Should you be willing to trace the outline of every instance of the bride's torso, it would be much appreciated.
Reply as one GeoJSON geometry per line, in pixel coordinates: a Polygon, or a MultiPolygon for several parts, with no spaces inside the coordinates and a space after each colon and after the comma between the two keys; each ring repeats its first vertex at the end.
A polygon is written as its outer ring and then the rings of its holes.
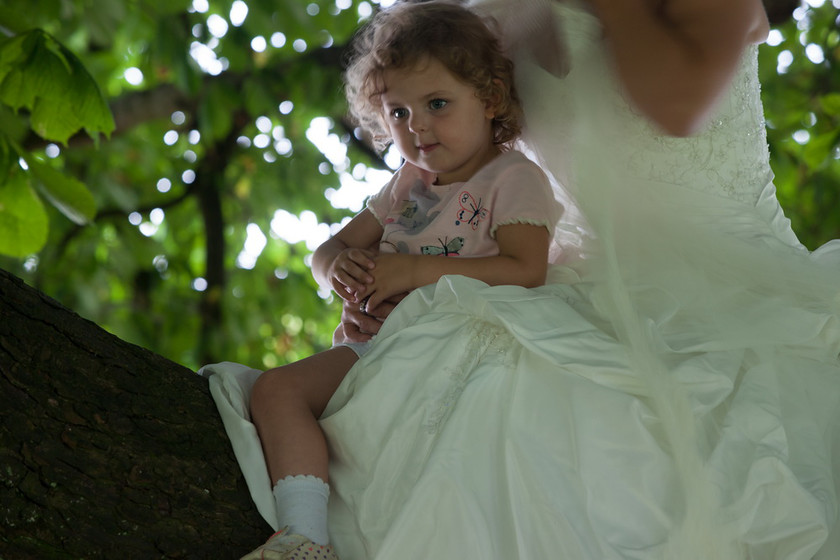
{"type": "MultiPolygon", "coordinates": [[[[603,34],[597,19],[587,11],[581,2],[568,2],[557,5],[558,22],[565,38],[571,71],[568,77],[571,81],[582,79],[590,80],[590,87],[608,93],[600,98],[609,103],[610,117],[613,128],[611,136],[618,140],[627,172],[634,176],[707,191],[754,204],[763,187],[772,179],[757,69],[757,45],[750,46],[743,55],[741,64],[731,85],[718,104],[706,126],[698,134],[684,138],[667,136],[634,108],[626,99],[612,69],[603,34]],[[581,70],[586,71],[586,78],[581,77],[581,70]]],[[[662,75],[662,81],[668,80],[670,76],[662,75]]],[[[578,87],[573,82],[568,87],[578,87]]]]}
{"type": "Polygon", "coordinates": [[[740,227],[764,231],[789,246],[800,246],[775,198],[758,77],[758,44],[746,48],[733,81],[716,106],[709,121],[698,134],[684,138],[672,137],[663,133],[628,102],[614,73],[606,41],[598,19],[580,1],[556,2],[552,5],[568,73],[561,80],[542,70],[526,55],[517,57],[518,80],[526,116],[526,137],[556,177],[584,207],[584,214],[591,217],[593,207],[587,208],[583,199],[589,193],[596,211],[604,197],[628,196],[616,189],[599,191],[603,187],[585,173],[575,179],[570,176],[586,161],[599,172],[606,166],[613,169],[612,182],[631,184],[637,197],[626,202],[632,205],[645,196],[639,186],[653,186],[647,196],[672,199],[677,207],[683,199],[690,205],[699,196],[710,211],[709,219],[719,211],[736,216],[740,227]]]}
{"type": "Polygon", "coordinates": [[[681,187],[701,190],[754,205],[765,186],[771,182],[773,175],[770,167],[764,120],[757,74],[757,45],[748,48],[743,57],[740,68],[730,88],[717,107],[713,117],[699,134],[685,138],[676,138],[662,134],[647,120],[635,111],[617,89],[615,97],[616,135],[625,137],[627,172],[640,178],[660,181],[681,187]]]}

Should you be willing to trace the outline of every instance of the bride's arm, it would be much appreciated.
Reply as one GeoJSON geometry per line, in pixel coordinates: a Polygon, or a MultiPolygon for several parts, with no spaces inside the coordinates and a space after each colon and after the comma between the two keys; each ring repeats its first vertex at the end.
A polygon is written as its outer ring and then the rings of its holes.
{"type": "Polygon", "coordinates": [[[698,130],[721,95],[726,89],[737,68],[744,49],[748,44],[762,41],[770,29],[761,0],[590,0],[604,28],[607,42],[616,64],[616,69],[630,99],[637,108],[667,133],[679,136],[690,135],[698,130]]]}

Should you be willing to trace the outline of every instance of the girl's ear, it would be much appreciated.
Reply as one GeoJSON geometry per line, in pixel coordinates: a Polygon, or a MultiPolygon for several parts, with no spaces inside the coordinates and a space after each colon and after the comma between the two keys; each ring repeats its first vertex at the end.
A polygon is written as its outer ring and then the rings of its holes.
{"type": "Polygon", "coordinates": [[[493,86],[494,84],[493,92],[490,98],[485,101],[485,117],[489,119],[494,119],[504,96],[504,83],[498,78],[492,80],[493,86]]]}

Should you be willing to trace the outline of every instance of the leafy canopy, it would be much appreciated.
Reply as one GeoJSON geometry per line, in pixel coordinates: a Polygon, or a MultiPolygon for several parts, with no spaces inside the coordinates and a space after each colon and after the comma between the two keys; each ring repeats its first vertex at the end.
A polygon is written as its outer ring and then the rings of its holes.
{"type": "MultiPolygon", "coordinates": [[[[358,138],[346,120],[340,77],[343,46],[376,6],[360,0],[139,0],[130,3],[108,0],[10,0],[0,8],[0,158],[0,254],[1,265],[118,335],[191,367],[227,358],[265,369],[327,347],[340,310],[336,300],[316,287],[307,266],[316,243],[358,210],[364,195],[384,183],[389,167],[358,138]]],[[[803,242],[811,248],[840,235],[840,95],[838,7],[813,0],[779,27],[759,52],[771,154],[779,196],[803,242]]]]}
{"type": "MultiPolygon", "coordinates": [[[[0,102],[14,111],[25,109],[29,116],[29,127],[43,139],[66,143],[69,137],[82,129],[94,137],[99,133],[110,134],[114,129],[114,122],[109,109],[96,83],[76,56],[43,30],[35,29],[0,41],[0,102]]],[[[19,127],[1,126],[0,131],[0,188],[7,184],[7,192],[0,191],[4,203],[0,218],[0,253],[21,257],[41,250],[46,242],[48,219],[32,188],[33,184],[41,195],[77,225],[85,225],[95,217],[95,203],[92,195],[81,182],[43,163],[37,155],[20,149],[19,127]],[[23,160],[23,170],[17,163],[23,160]]]]}

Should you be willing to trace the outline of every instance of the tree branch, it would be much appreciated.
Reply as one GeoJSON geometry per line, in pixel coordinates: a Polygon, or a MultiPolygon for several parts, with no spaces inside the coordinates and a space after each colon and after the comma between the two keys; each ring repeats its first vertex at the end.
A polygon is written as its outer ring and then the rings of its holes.
{"type": "Polygon", "coordinates": [[[263,540],[269,529],[254,508],[204,379],[165,358],[114,337],[0,269],[0,407],[4,417],[0,427],[0,514],[4,522],[0,537],[0,556],[19,559],[72,558],[236,558],[263,540]]]}

